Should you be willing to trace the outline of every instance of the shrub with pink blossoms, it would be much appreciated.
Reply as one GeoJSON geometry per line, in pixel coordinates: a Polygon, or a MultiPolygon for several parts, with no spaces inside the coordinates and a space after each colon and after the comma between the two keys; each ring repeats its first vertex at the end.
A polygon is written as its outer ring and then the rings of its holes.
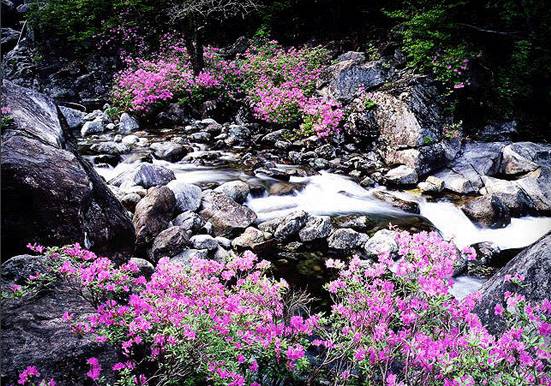
{"type": "MultiPolygon", "coordinates": [[[[314,343],[325,351],[325,361],[334,377],[340,377],[344,383],[400,385],[518,385],[549,384],[551,380],[548,373],[549,348],[544,341],[549,338],[549,322],[551,315],[548,301],[539,307],[525,304],[523,298],[511,294],[507,301],[507,309],[514,317],[509,318],[510,328],[498,338],[489,334],[472,311],[476,303],[476,296],[471,296],[459,302],[448,293],[452,283],[453,265],[459,254],[453,244],[443,241],[436,233],[421,233],[413,235],[402,233],[397,236],[400,259],[394,262],[387,254],[380,255],[378,262],[362,261],[355,257],[347,266],[337,264],[338,278],[326,286],[334,298],[334,303],[324,331],[314,343]]],[[[504,313],[503,307],[496,307],[499,316],[504,313]]],[[[336,266],[331,260],[329,265],[336,266]]]]}

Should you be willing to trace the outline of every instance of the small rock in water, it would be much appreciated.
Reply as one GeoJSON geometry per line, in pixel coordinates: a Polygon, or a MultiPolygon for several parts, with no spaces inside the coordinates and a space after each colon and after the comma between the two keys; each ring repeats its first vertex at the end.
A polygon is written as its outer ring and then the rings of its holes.
{"type": "Polygon", "coordinates": [[[158,159],[165,160],[171,162],[176,162],[181,160],[188,152],[186,148],[180,144],[173,142],[169,142],[154,143],[149,146],[153,151],[153,155],[158,159]]]}
{"type": "Polygon", "coordinates": [[[89,135],[102,133],[105,131],[105,127],[101,118],[98,117],[92,121],[89,121],[85,122],[81,129],[81,134],[83,137],[89,135]]]}
{"type": "Polygon", "coordinates": [[[140,139],[139,138],[138,136],[134,135],[128,135],[122,138],[122,143],[128,146],[132,146],[138,143],[140,139]]]}
{"type": "Polygon", "coordinates": [[[415,185],[418,181],[418,177],[417,173],[414,169],[404,165],[402,165],[390,170],[385,176],[387,183],[394,185],[415,185]]]}
{"type": "Polygon", "coordinates": [[[375,197],[407,212],[418,214],[420,213],[419,205],[417,202],[406,199],[393,192],[390,192],[382,190],[378,190],[373,193],[375,197]]]}
{"type": "Polygon", "coordinates": [[[90,149],[94,152],[114,155],[118,155],[127,153],[131,150],[129,147],[121,143],[113,142],[103,142],[92,145],[90,149]]]}
{"type": "Polygon", "coordinates": [[[233,234],[237,231],[246,228],[256,220],[257,216],[252,210],[236,202],[224,193],[209,190],[203,192],[202,201],[202,209],[199,214],[206,220],[211,222],[213,227],[213,231],[216,236],[225,236],[233,234]]]}
{"type": "Polygon", "coordinates": [[[475,199],[467,203],[462,209],[465,214],[473,221],[481,225],[493,228],[500,228],[508,225],[511,221],[511,217],[509,209],[497,195],[487,195],[475,199]]]}
{"type": "Polygon", "coordinates": [[[250,192],[250,189],[248,184],[242,181],[230,181],[232,182],[227,182],[214,189],[214,191],[221,192],[227,195],[237,202],[241,204],[246,200],[250,192]]]}
{"type": "Polygon", "coordinates": [[[418,188],[424,193],[439,193],[443,191],[444,187],[444,181],[437,177],[433,176],[429,176],[425,181],[418,184],[418,188]]]}
{"type": "Polygon", "coordinates": [[[367,235],[357,232],[352,229],[348,228],[340,228],[332,232],[328,239],[328,247],[339,250],[348,250],[358,248],[363,246],[367,242],[369,238],[367,235]]]}
{"type": "Polygon", "coordinates": [[[125,172],[111,180],[110,184],[121,187],[123,189],[126,187],[137,185],[141,186],[147,189],[156,186],[160,186],[168,184],[171,181],[175,179],[174,172],[171,170],[158,165],[154,165],[149,163],[143,163],[130,172],[125,172]]]}
{"type": "Polygon", "coordinates": [[[305,242],[310,241],[317,239],[321,239],[326,237],[330,234],[333,229],[331,222],[331,218],[328,216],[311,216],[305,224],[304,228],[299,231],[299,236],[301,241],[305,242]]]}

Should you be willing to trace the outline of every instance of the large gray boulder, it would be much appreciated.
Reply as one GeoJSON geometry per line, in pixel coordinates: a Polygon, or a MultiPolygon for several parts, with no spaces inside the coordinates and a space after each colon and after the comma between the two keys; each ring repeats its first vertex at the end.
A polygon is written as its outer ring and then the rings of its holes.
{"type": "Polygon", "coordinates": [[[155,238],[149,254],[149,260],[155,263],[164,257],[173,257],[181,253],[185,249],[189,242],[189,233],[183,228],[178,226],[174,226],[166,229],[159,233],[155,238]]]}
{"type": "Polygon", "coordinates": [[[299,232],[299,236],[301,241],[305,242],[326,238],[332,232],[333,228],[330,216],[311,216],[307,221],[304,226],[299,232]]]}
{"type": "Polygon", "coordinates": [[[551,168],[551,145],[528,142],[518,142],[505,146],[502,151],[501,173],[507,175],[513,176],[532,172],[541,167],[551,168]]]}
{"type": "Polygon", "coordinates": [[[551,241],[551,234],[541,239],[536,243],[519,254],[510,261],[497,273],[480,288],[481,298],[475,310],[483,322],[489,329],[493,333],[501,332],[504,326],[503,319],[495,315],[494,308],[498,302],[504,306],[506,290],[524,295],[528,301],[535,302],[540,302],[548,298],[551,291],[551,241]],[[510,281],[505,280],[506,275],[523,275],[525,279],[522,286],[517,285],[510,281]]]}
{"type": "Polygon", "coordinates": [[[368,241],[369,237],[365,234],[360,233],[348,228],[341,228],[333,231],[327,240],[329,247],[334,249],[341,250],[351,250],[362,247],[368,241]]]}
{"type": "Polygon", "coordinates": [[[159,233],[167,228],[172,218],[176,204],[176,200],[172,191],[168,188],[164,186],[162,187],[154,187],[149,189],[147,195],[137,204],[133,218],[133,221],[136,232],[136,254],[140,257],[144,256],[147,250],[159,233]]]}
{"type": "Polygon", "coordinates": [[[397,254],[399,249],[396,240],[396,232],[387,229],[383,229],[376,232],[367,242],[364,247],[366,253],[368,257],[375,258],[383,253],[388,253],[390,257],[395,257],[397,254]]]}
{"type": "Polygon", "coordinates": [[[202,208],[199,213],[205,220],[213,224],[213,231],[216,236],[230,236],[246,228],[256,220],[257,216],[252,210],[236,202],[228,196],[223,193],[209,190],[203,192],[202,201],[202,208]]]}
{"type": "Polygon", "coordinates": [[[37,242],[48,245],[62,245],[78,242],[101,255],[120,258],[129,258],[134,248],[134,228],[125,210],[90,164],[79,155],[69,133],[64,133],[54,104],[51,99],[34,91],[17,86],[4,80],[2,92],[13,118],[13,124],[2,133],[1,165],[2,171],[2,256],[6,258],[26,250],[25,245],[29,242],[37,242]]]}
{"type": "Polygon", "coordinates": [[[173,142],[168,141],[166,142],[153,143],[150,147],[153,151],[154,156],[158,159],[165,160],[171,162],[175,162],[179,161],[186,155],[188,151],[183,145],[173,142]]]}
{"type": "MultiPolygon", "coordinates": [[[[86,374],[89,367],[85,361],[91,357],[97,357],[101,363],[106,381],[114,382],[111,366],[117,361],[117,353],[106,344],[99,344],[92,334],[75,334],[63,318],[65,312],[71,314],[74,322],[84,322],[97,311],[93,305],[82,297],[82,289],[59,279],[50,285],[49,289],[37,292],[35,296],[25,296],[21,298],[8,298],[3,300],[0,339],[2,349],[1,364],[2,384],[17,384],[18,374],[30,365],[36,366],[44,379],[54,378],[58,385],[88,385],[86,374]]],[[[31,274],[45,274],[47,271],[42,261],[45,257],[24,255],[12,258],[2,264],[2,276],[0,291],[10,293],[9,287],[14,284],[23,284],[25,279],[31,274]]]]}
{"type": "Polygon", "coordinates": [[[360,87],[369,90],[381,85],[388,79],[389,71],[383,61],[367,61],[364,53],[354,52],[350,52],[340,56],[337,63],[327,68],[322,75],[321,80],[318,85],[323,94],[338,100],[349,101],[353,99],[360,87]]]}
{"type": "Polygon", "coordinates": [[[288,215],[284,217],[278,225],[274,232],[274,237],[279,240],[284,240],[299,233],[299,232],[305,225],[308,220],[309,216],[305,211],[299,210],[288,215]]]}
{"type": "Polygon", "coordinates": [[[250,188],[248,184],[242,181],[231,181],[225,183],[213,190],[224,193],[240,204],[244,203],[248,196],[250,192],[250,188]]]}
{"type": "Polygon", "coordinates": [[[434,175],[444,181],[444,185],[445,189],[456,193],[465,194],[470,194],[477,193],[484,185],[483,177],[496,175],[499,172],[501,163],[501,151],[507,144],[503,142],[492,142],[488,143],[482,142],[466,142],[458,156],[443,170],[434,175]]]}

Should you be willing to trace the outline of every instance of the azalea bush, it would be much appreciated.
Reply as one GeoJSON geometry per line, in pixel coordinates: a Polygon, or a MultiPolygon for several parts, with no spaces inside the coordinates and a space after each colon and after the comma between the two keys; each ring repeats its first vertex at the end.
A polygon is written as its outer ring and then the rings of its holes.
{"type": "MultiPolygon", "coordinates": [[[[459,301],[450,294],[454,266],[458,259],[476,259],[471,247],[459,252],[453,244],[444,241],[435,233],[410,234],[405,232],[396,236],[398,255],[380,254],[376,261],[354,258],[348,262],[329,259],[327,265],[336,270],[336,279],[327,283],[326,288],[333,298],[331,312],[312,316],[307,310],[303,297],[293,297],[285,281],[272,279],[269,274],[270,263],[249,252],[222,262],[195,258],[187,266],[162,258],[151,277],[146,279],[132,262],[119,266],[76,245],[62,248],[29,247],[45,256],[43,269],[20,285],[12,287],[12,294],[24,296],[59,279],[74,285],[96,308],[96,312],[85,319],[66,312],[62,317],[75,334],[92,334],[98,342],[114,346],[121,356],[118,363],[101,363],[95,356],[85,360],[89,370],[83,376],[101,385],[112,382],[105,374],[105,368],[112,368],[118,385],[192,385],[205,383],[219,385],[321,384],[330,380],[332,384],[365,385],[548,385],[551,381],[549,374],[551,319],[551,301],[533,305],[518,293],[506,292],[504,302],[494,305],[495,318],[503,323],[503,332],[495,336],[489,333],[473,311],[478,299],[477,293],[459,301]]],[[[19,375],[20,385],[55,385],[55,380],[40,379],[40,370],[31,364],[19,375]]],[[[520,288],[524,279],[520,274],[504,278],[520,288]]]]}
{"type": "Polygon", "coordinates": [[[351,384],[420,385],[517,385],[550,384],[548,362],[550,358],[549,346],[545,344],[550,335],[551,303],[546,300],[541,306],[529,305],[521,295],[506,293],[506,308],[496,304],[496,317],[505,317],[508,328],[502,335],[495,337],[489,334],[473,311],[477,298],[476,294],[460,301],[450,295],[454,262],[460,258],[475,258],[472,249],[465,250],[461,257],[453,244],[444,241],[435,233],[421,233],[414,235],[402,232],[397,238],[399,253],[397,262],[387,254],[379,255],[378,262],[369,262],[355,258],[348,264],[332,260],[327,261],[329,266],[338,269],[338,278],[325,286],[335,299],[320,338],[313,343],[324,350],[324,360],[333,376],[351,384]]]}
{"type": "Polygon", "coordinates": [[[344,114],[342,106],[336,101],[318,96],[316,92],[316,84],[323,68],[329,61],[329,51],[319,47],[286,50],[273,41],[256,45],[236,60],[227,60],[222,57],[218,49],[209,47],[205,54],[205,69],[195,76],[186,49],[177,44],[173,44],[163,50],[152,60],[139,59],[130,62],[127,69],[117,75],[113,92],[114,104],[121,109],[146,113],[168,102],[177,102],[184,105],[197,105],[205,101],[214,99],[235,100],[245,95],[243,102],[250,108],[255,118],[266,123],[291,129],[301,136],[317,135],[323,139],[338,131],[343,120],[344,114]]]}

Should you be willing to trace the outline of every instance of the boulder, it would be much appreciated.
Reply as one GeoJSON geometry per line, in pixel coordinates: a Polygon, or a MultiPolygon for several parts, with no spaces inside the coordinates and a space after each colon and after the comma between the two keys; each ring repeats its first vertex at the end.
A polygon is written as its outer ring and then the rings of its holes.
{"type": "Polygon", "coordinates": [[[171,181],[176,179],[175,175],[173,171],[162,166],[146,163],[141,163],[136,168],[124,172],[110,180],[108,184],[119,187],[123,189],[138,185],[147,189],[156,186],[161,186],[166,185],[171,181]]]}
{"type": "Polygon", "coordinates": [[[167,187],[172,190],[176,198],[176,207],[178,212],[180,213],[188,211],[193,211],[197,210],[200,206],[202,193],[201,188],[195,185],[176,180],[173,180],[167,184],[167,187]]]}
{"type": "Polygon", "coordinates": [[[195,213],[191,211],[187,211],[178,215],[173,221],[174,225],[180,226],[187,231],[195,232],[199,231],[203,227],[204,227],[206,222],[202,217],[195,213]]]}
{"type": "Polygon", "coordinates": [[[434,176],[430,176],[423,182],[418,183],[418,187],[423,193],[427,193],[431,194],[438,193],[442,192],[444,188],[444,181],[434,176]]]}
{"type": "Polygon", "coordinates": [[[388,253],[391,257],[395,257],[398,251],[398,245],[395,239],[396,237],[396,232],[391,230],[383,229],[384,230],[377,231],[367,242],[364,247],[365,253],[370,257],[375,258],[379,255],[383,253],[388,253]]]}
{"type": "Polygon", "coordinates": [[[301,210],[292,213],[284,217],[278,225],[274,232],[274,237],[279,240],[284,240],[299,233],[299,232],[305,225],[309,217],[307,213],[301,210]]]}
{"type": "Polygon", "coordinates": [[[333,229],[330,216],[311,216],[307,221],[304,226],[299,232],[299,236],[301,241],[306,242],[325,238],[330,235],[333,229]]]}
{"type": "Polygon", "coordinates": [[[321,89],[322,94],[338,100],[347,101],[351,101],[354,97],[356,93],[361,87],[365,90],[369,90],[382,85],[388,78],[389,72],[383,61],[367,61],[363,53],[351,53],[340,56],[338,62],[333,65],[326,68],[318,85],[318,89],[321,89]]]}
{"type": "Polygon", "coordinates": [[[254,251],[258,250],[264,243],[264,233],[261,231],[253,227],[248,227],[240,236],[236,238],[231,242],[231,246],[236,249],[250,249],[254,251]]]}
{"type": "Polygon", "coordinates": [[[81,131],[81,136],[86,136],[90,135],[103,133],[105,130],[105,126],[103,120],[100,118],[102,117],[98,117],[93,120],[85,122],[82,126],[81,131]]]}
{"type": "Polygon", "coordinates": [[[349,250],[357,248],[361,248],[367,242],[369,238],[367,235],[357,232],[352,229],[348,228],[341,228],[333,231],[328,239],[328,247],[339,250],[349,250]]]}
{"type": "MultiPolygon", "coordinates": [[[[3,300],[0,341],[2,347],[1,366],[2,383],[17,384],[18,374],[30,365],[36,366],[41,374],[41,378],[49,379],[54,378],[58,385],[87,385],[86,374],[89,368],[85,361],[91,357],[97,357],[105,371],[101,375],[106,377],[106,381],[113,382],[112,366],[117,360],[116,352],[106,344],[98,343],[92,334],[75,334],[63,318],[65,312],[71,313],[74,322],[84,322],[96,311],[94,306],[82,297],[80,288],[60,280],[51,284],[48,290],[40,291],[35,295],[3,300]]],[[[22,283],[12,273],[23,273],[20,269],[34,268],[29,273],[47,273],[41,261],[45,257],[39,256],[18,256],[5,262],[2,266],[2,279],[1,290],[9,292],[9,286],[16,283],[22,283]],[[20,265],[23,260],[25,265],[20,265]]]]}
{"type": "Polygon", "coordinates": [[[498,302],[505,307],[505,294],[507,291],[521,294],[525,296],[528,302],[540,302],[548,298],[551,291],[551,256],[551,235],[547,235],[532,246],[526,249],[516,256],[482,286],[479,291],[481,298],[476,307],[475,311],[479,316],[484,324],[492,333],[498,333],[503,331],[504,325],[504,320],[495,315],[494,308],[498,302]],[[522,287],[505,278],[515,275],[523,275],[525,278],[522,287]]]}
{"type": "Polygon", "coordinates": [[[456,158],[449,164],[447,168],[434,175],[444,181],[445,189],[456,193],[467,194],[478,193],[480,189],[484,186],[483,177],[488,176],[492,176],[498,173],[501,161],[501,152],[507,143],[499,142],[493,142],[489,143],[479,142],[469,142],[464,145],[462,150],[456,158]]]}
{"type": "Polygon", "coordinates": [[[120,117],[119,126],[119,132],[122,134],[128,134],[135,131],[139,130],[140,127],[138,121],[127,113],[122,113],[120,117]]]}
{"type": "Polygon", "coordinates": [[[532,172],[541,167],[551,168],[551,145],[547,144],[541,144],[529,142],[519,142],[505,146],[502,150],[502,159],[500,173],[513,176],[532,172]]]}
{"type": "Polygon", "coordinates": [[[193,258],[204,259],[208,257],[208,250],[187,249],[170,259],[170,262],[184,265],[189,266],[193,258]]]}
{"type": "MultiPolygon", "coordinates": [[[[508,208],[512,215],[519,216],[529,213],[535,205],[533,201],[524,189],[522,189],[517,181],[511,181],[503,180],[491,177],[483,177],[484,186],[480,191],[482,194],[496,197],[508,208]]],[[[537,195],[537,191],[533,191],[533,194],[537,195]]],[[[529,181],[524,182],[528,185],[529,181]]]]}
{"type": "Polygon", "coordinates": [[[487,195],[472,200],[462,207],[463,212],[474,222],[480,225],[492,228],[500,228],[509,224],[511,220],[510,212],[508,208],[498,196],[494,195],[487,195]]]}
{"type": "Polygon", "coordinates": [[[154,187],[149,189],[147,195],[137,204],[133,218],[133,222],[136,232],[136,253],[138,257],[142,257],[158,235],[167,228],[173,215],[176,204],[176,200],[172,191],[168,187],[154,187]]]}
{"type": "Polygon", "coordinates": [[[77,129],[83,125],[85,113],[79,110],[78,110],[63,106],[58,106],[65,119],[70,129],[77,129]]]}
{"type": "Polygon", "coordinates": [[[2,169],[2,256],[7,257],[26,251],[25,245],[29,242],[36,242],[46,245],[63,245],[78,242],[100,255],[125,259],[130,256],[134,248],[134,228],[124,208],[89,163],[80,156],[70,134],[64,132],[54,104],[49,98],[34,91],[17,86],[4,80],[2,92],[13,117],[13,124],[2,133],[1,165],[2,169]]]}
{"type": "Polygon", "coordinates": [[[385,176],[385,180],[386,180],[388,184],[395,185],[415,185],[418,181],[418,175],[415,169],[409,167],[404,165],[402,165],[390,170],[385,176]]]}
{"type": "Polygon", "coordinates": [[[228,236],[246,228],[256,220],[256,214],[250,209],[236,202],[228,196],[222,193],[213,191],[204,191],[202,198],[202,208],[199,214],[206,220],[213,224],[213,231],[216,236],[228,236]]]}
{"type": "Polygon", "coordinates": [[[163,257],[173,257],[181,253],[186,247],[190,241],[188,233],[182,227],[176,226],[172,226],[159,233],[155,238],[149,254],[150,261],[156,263],[163,257]]]}
{"type": "Polygon", "coordinates": [[[153,151],[153,155],[158,159],[165,160],[171,162],[175,162],[179,161],[186,155],[188,151],[183,145],[172,142],[162,142],[158,143],[153,143],[150,147],[153,151]]]}
{"type": "MultiPolygon", "coordinates": [[[[102,154],[119,155],[124,154],[130,152],[130,148],[126,145],[122,143],[119,143],[111,141],[102,142],[94,144],[89,148],[94,152],[102,154]]],[[[85,123],[82,130],[84,130],[86,125],[85,123]]]]}
{"type": "Polygon", "coordinates": [[[196,249],[201,249],[199,250],[205,249],[209,251],[213,251],[217,249],[219,245],[216,239],[209,235],[196,235],[191,237],[190,242],[192,246],[196,249]]]}
{"type": "Polygon", "coordinates": [[[241,204],[245,202],[250,192],[250,188],[248,184],[242,181],[230,181],[232,182],[227,182],[214,189],[215,191],[223,193],[230,197],[235,201],[241,204]]]}

